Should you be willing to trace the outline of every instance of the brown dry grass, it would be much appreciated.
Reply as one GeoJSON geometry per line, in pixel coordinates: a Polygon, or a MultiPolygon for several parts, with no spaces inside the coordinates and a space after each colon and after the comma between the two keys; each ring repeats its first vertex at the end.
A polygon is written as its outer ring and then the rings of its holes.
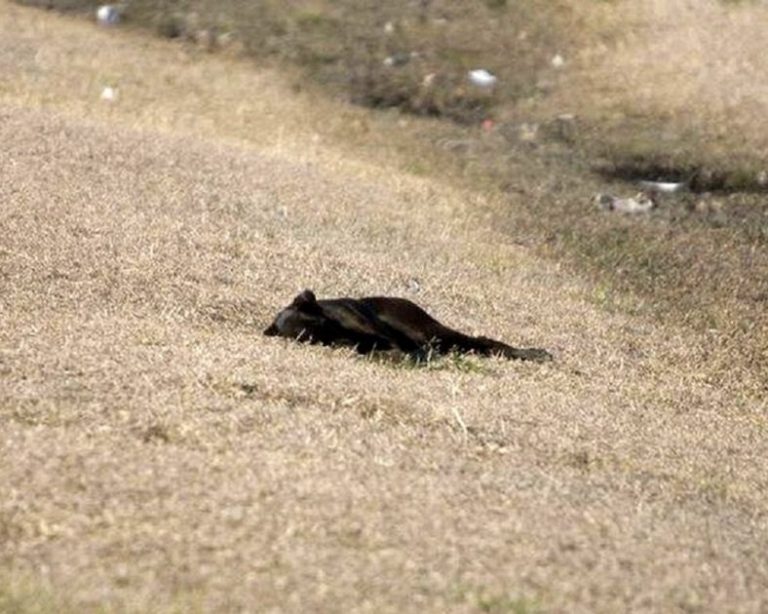
{"type": "MultiPolygon", "coordinates": [[[[263,61],[268,57],[302,67],[305,77],[331,91],[374,107],[398,107],[416,114],[447,117],[459,122],[475,124],[484,118],[495,103],[528,97],[537,91],[540,74],[551,73],[550,60],[555,53],[569,51],[587,32],[600,27],[601,5],[570,0],[532,0],[522,3],[499,0],[466,0],[460,3],[443,0],[394,0],[384,3],[373,0],[297,0],[292,2],[233,0],[189,0],[183,3],[171,3],[160,0],[134,0],[123,5],[122,23],[197,44],[204,49],[242,52],[263,61]],[[467,86],[466,71],[480,66],[493,70],[501,79],[492,95],[467,86]],[[395,67],[383,64],[386,58],[400,58],[395,67]],[[427,87],[424,78],[431,74],[427,87]]],[[[16,0],[22,4],[53,7],[93,18],[94,0],[16,0]]]]}
{"type": "MultiPolygon", "coordinates": [[[[768,373],[768,213],[764,185],[768,131],[760,101],[760,80],[768,65],[759,53],[766,40],[759,26],[766,11],[760,4],[710,1],[700,3],[535,1],[521,4],[478,0],[468,3],[398,1],[390,3],[303,0],[293,3],[194,0],[181,6],[154,0],[136,0],[127,7],[125,23],[180,35],[187,46],[182,60],[193,65],[216,33],[232,37],[227,53],[246,50],[255,57],[286,60],[280,68],[295,89],[377,104],[397,104],[416,113],[437,113],[468,122],[490,112],[498,124],[490,133],[445,122],[413,122],[395,113],[375,119],[379,129],[371,130],[370,116],[336,108],[301,114],[299,120],[317,142],[374,160],[488,193],[505,192],[511,207],[496,207],[496,222],[509,236],[598,280],[603,303],[612,304],[617,293],[634,293],[632,310],[718,334],[736,361],[768,373]],[[694,190],[716,190],[718,194],[688,194],[663,200],[661,209],[642,221],[601,214],[592,204],[596,191],[629,194],[637,190],[636,179],[694,176],[694,190]],[[491,67],[501,78],[494,95],[473,93],[464,80],[466,69],[477,66],[491,67]],[[389,53],[419,52],[406,66],[386,67],[381,62],[389,53]],[[558,71],[549,62],[556,51],[565,54],[566,66],[558,71]],[[425,88],[425,76],[435,77],[425,88]]],[[[160,118],[175,130],[201,129],[200,106],[216,117],[214,133],[275,142],[275,131],[264,131],[254,113],[273,114],[272,107],[250,99],[251,76],[219,91],[218,104],[171,109],[160,118]]],[[[132,95],[146,93],[145,103],[169,92],[176,75],[166,72],[147,89],[130,84],[132,95]]],[[[67,10],[94,4],[88,0],[54,0],[52,5],[67,10]]],[[[199,68],[214,84],[223,80],[212,68],[199,68]]],[[[115,80],[120,70],[102,74],[100,80],[115,80]]]]}
{"type": "Polygon", "coordinates": [[[608,155],[624,159],[639,158],[662,165],[689,167],[703,166],[713,170],[744,174],[743,183],[754,183],[757,174],[768,169],[768,132],[766,128],[768,63],[763,58],[768,35],[762,25],[768,16],[768,8],[763,3],[714,0],[686,1],[645,0],[632,3],[616,3],[612,16],[604,18],[616,35],[612,43],[606,44],[598,40],[582,47],[569,70],[561,75],[561,87],[537,109],[544,112],[571,107],[594,132],[593,145],[608,155]]]}
{"type": "Polygon", "coordinates": [[[191,58],[178,47],[132,35],[118,36],[89,26],[0,3],[0,203],[0,609],[12,611],[253,611],[765,611],[768,582],[768,523],[764,381],[739,366],[730,370],[719,339],[607,309],[599,291],[493,230],[502,202],[397,170],[392,149],[373,151],[357,145],[403,139],[396,122],[291,92],[279,75],[218,58],[191,58]],[[410,296],[454,326],[553,349],[559,360],[547,366],[468,359],[420,369],[262,338],[258,332],[275,310],[305,285],[324,295],[390,293],[410,296]],[[113,106],[97,100],[100,87],[117,79],[122,95],[113,106]],[[409,278],[421,280],[422,292],[409,294],[409,278]]]}

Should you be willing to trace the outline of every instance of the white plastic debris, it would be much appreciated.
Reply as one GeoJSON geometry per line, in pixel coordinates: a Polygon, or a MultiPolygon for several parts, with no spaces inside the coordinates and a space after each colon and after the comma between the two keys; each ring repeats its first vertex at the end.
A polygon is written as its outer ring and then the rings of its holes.
{"type": "Polygon", "coordinates": [[[406,280],[405,284],[407,289],[407,290],[413,293],[418,293],[421,289],[421,283],[419,279],[415,277],[411,277],[406,280]]]}
{"type": "Polygon", "coordinates": [[[113,5],[103,5],[98,7],[96,13],[97,21],[100,25],[107,26],[112,26],[118,24],[120,20],[120,13],[117,7],[113,5]]]}
{"type": "Polygon", "coordinates": [[[562,68],[565,64],[565,60],[562,55],[558,54],[557,54],[552,58],[551,63],[551,65],[555,68],[562,68]]]}
{"type": "Polygon", "coordinates": [[[476,69],[468,72],[468,78],[471,83],[476,86],[485,89],[491,89],[497,84],[498,78],[487,70],[483,69],[476,69]]]}
{"type": "Polygon", "coordinates": [[[407,64],[413,59],[419,57],[417,52],[404,53],[406,52],[400,52],[387,57],[383,60],[383,64],[388,67],[399,67],[403,66],[407,64]]]}
{"type": "Polygon", "coordinates": [[[635,197],[629,198],[621,198],[607,194],[597,194],[594,200],[595,204],[601,209],[609,211],[615,211],[621,213],[635,214],[640,213],[647,213],[657,207],[657,203],[652,196],[644,192],[640,192],[635,197]]]}
{"type": "Polygon", "coordinates": [[[101,100],[109,102],[113,102],[117,100],[118,93],[116,88],[109,86],[105,86],[102,90],[100,97],[101,100]]]}
{"type": "Polygon", "coordinates": [[[639,185],[646,190],[664,193],[673,193],[683,191],[687,186],[687,182],[666,182],[660,181],[640,180],[639,185]]]}
{"type": "Polygon", "coordinates": [[[393,34],[395,31],[395,25],[393,21],[387,21],[384,25],[384,32],[387,34],[393,34]]]}

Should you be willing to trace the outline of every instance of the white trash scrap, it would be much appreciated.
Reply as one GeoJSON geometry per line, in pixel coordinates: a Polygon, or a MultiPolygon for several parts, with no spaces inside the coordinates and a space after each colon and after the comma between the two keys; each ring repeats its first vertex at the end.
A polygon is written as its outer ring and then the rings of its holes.
{"type": "Polygon", "coordinates": [[[120,20],[120,12],[116,6],[110,5],[103,5],[98,7],[96,14],[97,21],[100,25],[107,26],[112,26],[118,24],[120,20]]]}
{"type": "Polygon", "coordinates": [[[411,53],[400,52],[402,53],[396,53],[387,57],[383,60],[383,64],[388,67],[400,67],[406,65],[415,56],[411,53]]]}
{"type": "Polygon", "coordinates": [[[643,192],[639,192],[635,197],[629,198],[621,198],[607,194],[597,194],[594,199],[595,204],[602,210],[632,214],[645,213],[649,212],[658,206],[652,195],[643,192]]]}
{"type": "Polygon", "coordinates": [[[666,182],[660,181],[640,180],[639,185],[646,190],[664,193],[673,193],[682,191],[687,188],[687,182],[666,182]]]}
{"type": "Polygon", "coordinates": [[[100,97],[101,100],[109,102],[113,102],[117,100],[118,94],[117,89],[110,86],[105,86],[102,90],[100,97]]]}
{"type": "Polygon", "coordinates": [[[485,89],[493,88],[498,83],[498,78],[487,70],[483,69],[476,69],[468,72],[468,78],[471,83],[476,86],[485,89]]]}

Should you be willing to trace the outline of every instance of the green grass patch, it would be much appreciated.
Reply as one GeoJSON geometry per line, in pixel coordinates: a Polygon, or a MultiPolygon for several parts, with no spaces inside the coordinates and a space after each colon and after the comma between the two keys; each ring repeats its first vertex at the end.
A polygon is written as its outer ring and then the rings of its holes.
{"type": "Polygon", "coordinates": [[[471,354],[467,355],[454,352],[444,355],[438,355],[428,352],[423,356],[418,357],[397,352],[376,352],[365,357],[364,359],[396,369],[427,371],[453,371],[486,375],[493,375],[496,371],[486,362],[482,362],[489,360],[471,354]]]}
{"type": "Polygon", "coordinates": [[[77,610],[57,596],[51,588],[41,582],[16,574],[0,574],[0,611],[4,614],[74,614],[77,610]]]}

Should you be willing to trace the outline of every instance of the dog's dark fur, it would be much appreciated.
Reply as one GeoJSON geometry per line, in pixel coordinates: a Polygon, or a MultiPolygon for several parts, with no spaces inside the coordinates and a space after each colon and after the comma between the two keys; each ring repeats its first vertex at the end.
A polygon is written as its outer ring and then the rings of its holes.
{"type": "Polygon", "coordinates": [[[295,298],[289,306],[279,312],[275,320],[263,333],[268,336],[281,336],[315,344],[353,346],[361,353],[396,349],[419,358],[424,358],[428,353],[471,352],[486,356],[493,355],[513,359],[541,361],[552,360],[551,354],[545,350],[534,348],[515,348],[493,339],[465,335],[443,325],[414,303],[406,299],[386,297],[347,298],[317,300],[312,290],[305,290],[295,298]]]}

